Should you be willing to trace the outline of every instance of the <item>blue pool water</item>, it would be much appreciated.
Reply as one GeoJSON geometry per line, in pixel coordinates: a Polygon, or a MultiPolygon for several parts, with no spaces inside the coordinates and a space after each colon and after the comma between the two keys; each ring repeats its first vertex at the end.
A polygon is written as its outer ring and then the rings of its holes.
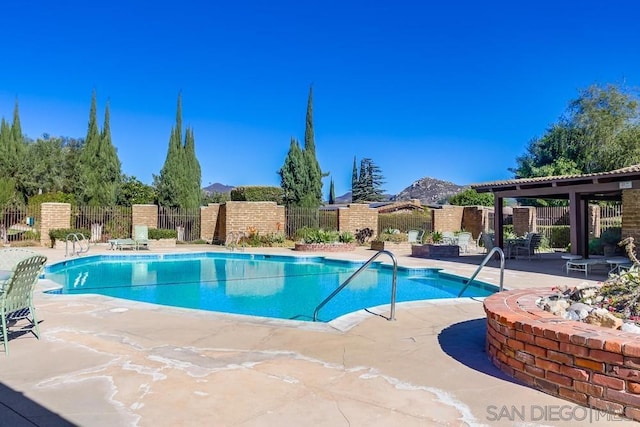
{"type": "MultiPolygon", "coordinates": [[[[328,260],[322,257],[302,257],[238,254],[201,253],[186,254],[95,256],[61,262],[47,267],[45,277],[61,285],[61,289],[52,292],[66,294],[96,294],[163,305],[285,319],[312,320],[314,310],[322,301],[363,264],[358,262],[328,260]]],[[[329,321],[345,314],[362,309],[390,303],[393,270],[390,266],[376,263],[364,271],[323,308],[319,314],[319,321],[329,321]]],[[[435,269],[422,268],[418,269],[399,268],[397,279],[397,301],[455,298],[465,283],[463,278],[442,273],[435,269]]],[[[475,281],[465,291],[464,296],[487,296],[498,290],[495,286],[475,281]]]]}

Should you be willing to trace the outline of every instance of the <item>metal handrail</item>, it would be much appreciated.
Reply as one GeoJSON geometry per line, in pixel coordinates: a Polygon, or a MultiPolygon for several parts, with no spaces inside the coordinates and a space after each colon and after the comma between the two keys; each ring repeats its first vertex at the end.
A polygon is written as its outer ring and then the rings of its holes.
{"type": "Polygon", "coordinates": [[[492,248],[482,262],[468,281],[457,296],[461,297],[464,292],[467,288],[472,282],[478,274],[482,268],[486,265],[493,255],[497,252],[500,254],[500,276],[499,291],[502,292],[503,290],[503,280],[504,274],[505,256],[503,251],[500,247],[496,247],[492,248]]]}
{"type": "Polygon", "coordinates": [[[78,256],[82,253],[88,252],[90,247],[89,241],[86,238],[83,233],[70,233],[66,236],[65,243],[65,257],[69,256],[68,247],[70,238],[72,243],[72,248],[71,255],[78,255],[78,256]],[[83,250],[81,241],[86,241],[87,243],[86,250],[83,250]],[[76,242],[78,243],[79,248],[76,252],[76,242]],[[82,240],[78,237],[82,237],[82,240]]]}
{"type": "Polygon", "coordinates": [[[343,289],[357,276],[371,265],[375,259],[377,259],[382,253],[389,255],[393,262],[392,290],[391,293],[391,303],[390,317],[386,320],[395,320],[396,286],[397,288],[397,261],[393,253],[387,250],[381,250],[373,256],[355,272],[348,278],[315,308],[313,318],[313,322],[317,321],[318,312],[325,305],[343,289]]]}

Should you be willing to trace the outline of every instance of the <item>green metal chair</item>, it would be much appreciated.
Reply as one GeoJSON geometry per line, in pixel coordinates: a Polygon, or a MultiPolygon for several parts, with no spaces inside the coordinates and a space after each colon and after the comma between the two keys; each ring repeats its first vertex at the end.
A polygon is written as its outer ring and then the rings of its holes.
{"type": "Polygon", "coordinates": [[[148,237],[148,227],[145,225],[134,225],[134,240],[136,245],[136,249],[139,249],[140,247],[144,247],[148,249],[149,238],[148,237]]]}
{"type": "Polygon", "coordinates": [[[2,328],[4,348],[6,357],[9,353],[8,344],[8,333],[7,324],[13,325],[20,320],[27,320],[30,324],[30,330],[39,340],[39,332],[38,323],[35,314],[35,309],[33,305],[33,293],[35,286],[47,260],[46,256],[38,255],[33,255],[18,262],[12,270],[8,278],[4,283],[2,287],[2,293],[0,296],[0,315],[2,318],[2,328]]]}

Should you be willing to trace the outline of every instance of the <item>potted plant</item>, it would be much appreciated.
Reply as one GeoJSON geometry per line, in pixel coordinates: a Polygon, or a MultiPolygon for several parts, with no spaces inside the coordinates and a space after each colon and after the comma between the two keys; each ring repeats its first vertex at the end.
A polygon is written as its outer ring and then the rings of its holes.
{"type": "Polygon", "coordinates": [[[355,250],[355,236],[349,232],[345,232],[341,233],[337,231],[327,230],[309,227],[303,227],[296,232],[296,236],[298,241],[295,245],[294,250],[301,251],[325,251],[334,252],[355,250]]]}
{"type": "Polygon", "coordinates": [[[149,249],[168,248],[176,246],[177,236],[177,231],[172,229],[157,229],[149,228],[148,233],[149,240],[148,245],[149,249]]]}
{"type": "Polygon", "coordinates": [[[371,249],[379,251],[384,250],[398,251],[399,250],[409,250],[411,246],[408,241],[408,237],[407,233],[403,233],[396,229],[386,229],[375,238],[375,239],[371,241],[371,249]]]}
{"type": "Polygon", "coordinates": [[[429,258],[447,258],[458,257],[460,252],[460,248],[458,245],[444,244],[444,237],[442,233],[437,231],[435,231],[428,234],[425,238],[425,244],[421,245],[413,245],[411,248],[411,255],[416,257],[429,258]]]}
{"type": "Polygon", "coordinates": [[[601,233],[600,240],[601,245],[602,243],[602,249],[604,257],[610,256],[614,256],[618,250],[618,243],[622,240],[621,233],[621,228],[617,227],[613,227],[605,230],[601,233]]]}

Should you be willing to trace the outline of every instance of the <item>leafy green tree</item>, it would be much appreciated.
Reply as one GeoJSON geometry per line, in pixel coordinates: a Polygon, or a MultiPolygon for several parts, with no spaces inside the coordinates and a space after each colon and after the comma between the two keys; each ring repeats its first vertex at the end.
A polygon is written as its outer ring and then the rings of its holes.
{"type": "Polygon", "coordinates": [[[494,206],[494,195],[491,193],[478,193],[476,190],[468,188],[454,195],[449,198],[449,202],[451,205],[466,206],[487,206],[491,207],[494,206]]]}
{"type": "Polygon", "coordinates": [[[281,186],[284,195],[283,199],[285,206],[302,206],[304,201],[307,185],[308,176],[307,171],[307,165],[302,151],[298,142],[295,138],[291,138],[290,147],[283,165],[278,172],[281,179],[281,186]]]}
{"type": "Polygon", "coordinates": [[[155,203],[157,196],[156,188],[145,184],[140,181],[134,176],[130,176],[124,175],[122,184],[120,185],[117,198],[117,205],[122,206],[131,206],[135,204],[150,204],[155,203]]]}
{"type": "Polygon", "coordinates": [[[96,114],[96,94],[94,90],[92,97],[87,135],[81,151],[78,164],[79,168],[78,197],[79,203],[91,206],[114,206],[116,201],[116,191],[119,185],[121,177],[121,167],[116,150],[111,141],[110,124],[110,112],[108,103],[105,110],[105,119],[102,133],[98,128],[96,114]]]}
{"type": "Polygon", "coordinates": [[[15,180],[11,178],[0,178],[0,208],[10,204],[14,201],[16,196],[15,187],[15,180]]]}
{"type": "Polygon", "coordinates": [[[33,142],[28,144],[25,159],[26,168],[28,172],[23,174],[22,179],[22,187],[25,194],[28,198],[40,193],[47,193],[64,192],[65,188],[65,173],[67,168],[63,148],[63,140],[59,138],[54,138],[44,139],[40,138],[33,142]]]}
{"type": "Polygon", "coordinates": [[[525,154],[516,159],[517,167],[511,170],[517,178],[534,177],[554,175],[603,172],[620,168],[634,164],[640,163],[640,146],[637,142],[640,135],[640,109],[637,95],[631,91],[612,85],[600,86],[594,85],[580,92],[579,97],[571,101],[565,113],[558,122],[549,127],[542,137],[532,139],[529,143],[525,154]]]}
{"type": "Polygon", "coordinates": [[[231,200],[230,193],[224,193],[218,192],[210,193],[203,191],[202,201],[204,205],[211,203],[223,203],[231,200]]]}
{"type": "Polygon", "coordinates": [[[188,127],[185,132],[185,143],[182,142],[182,98],[180,93],[178,97],[176,120],[176,126],[171,130],[167,155],[165,162],[159,176],[154,177],[155,185],[158,192],[158,201],[161,206],[193,208],[200,206],[201,200],[201,169],[195,153],[195,142],[192,129],[188,127]]]}

